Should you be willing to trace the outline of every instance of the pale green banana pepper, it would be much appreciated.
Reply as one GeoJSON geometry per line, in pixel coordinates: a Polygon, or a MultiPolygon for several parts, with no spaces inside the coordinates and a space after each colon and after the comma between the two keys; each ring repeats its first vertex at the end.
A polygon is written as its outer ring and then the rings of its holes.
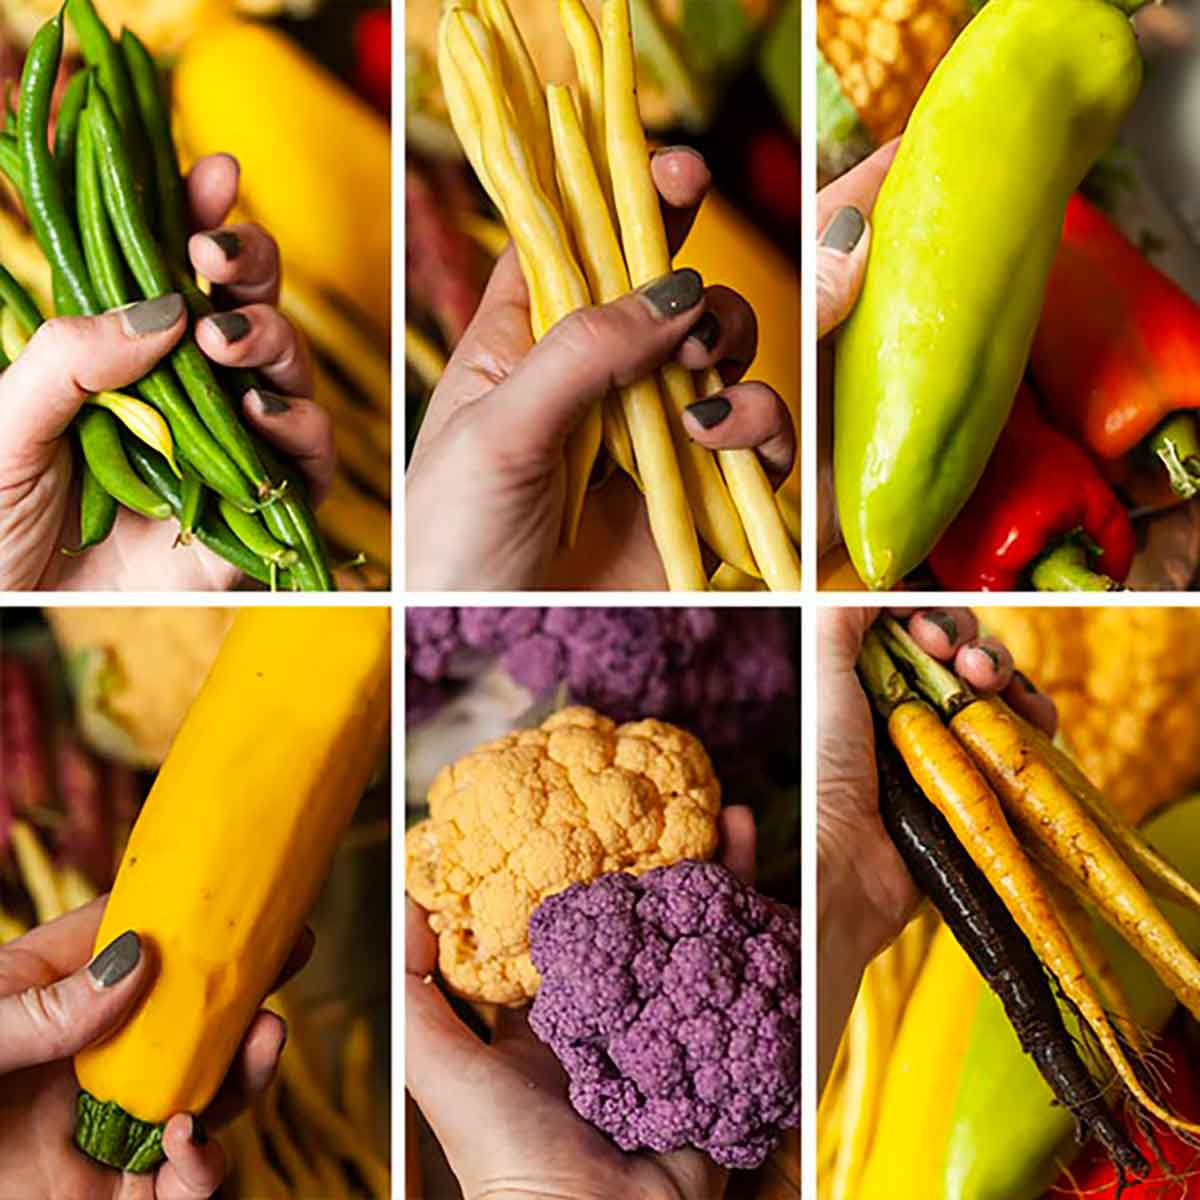
{"type": "MultiPolygon", "coordinates": [[[[923,561],[974,490],[1007,419],[1025,366],[1069,196],[1111,141],[1141,86],[1142,62],[1127,12],[1110,0],[990,0],[953,44],[919,99],[875,207],[865,284],[858,303],[839,335],[836,354],[834,463],[838,513],[849,554],[861,578],[872,588],[890,588],[923,561]]],[[[1123,8],[1132,12],[1140,0],[1125,0],[1123,8]]]]}
{"type": "MultiPolygon", "coordinates": [[[[996,996],[985,988],[978,1006],[967,1052],[958,1077],[961,1081],[950,1124],[944,1163],[944,1185],[938,1200],[1037,1200],[1057,1178],[1061,1164],[1072,1157],[1074,1122],[1069,1112],[1054,1103],[1053,1095],[1029,1057],[1024,1054],[996,996]]],[[[1097,919],[1096,929],[1125,988],[1137,1021],[1146,1030],[1159,1032],[1177,1006],[1173,996],[1120,936],[1097,919]]],[[[1143,831],[1148,841],[1188,879],[1200,886],[1200,796],[1171,807],[1148,822],[1143,831]]],[[[1160,907],[1193,951],[1200,951],[1200,917],[1164,900],[1160,907]]],[[[1064,1010],[1068,1031],[1076,1035],[1079,1022],[1064,1010]]]]}

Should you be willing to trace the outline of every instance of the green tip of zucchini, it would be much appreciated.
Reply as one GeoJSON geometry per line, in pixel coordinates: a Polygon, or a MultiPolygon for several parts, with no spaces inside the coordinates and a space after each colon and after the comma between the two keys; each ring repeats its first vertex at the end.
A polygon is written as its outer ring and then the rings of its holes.
{"type": "Polygon", "coordinates": [[[98,1100],[85,1091],[80,1091],[76,1104],[75,1145],[94,1160],[119,1170],[140,1173],[152,1171],[165,1157],[162,1143],[165,1124],[148,1122],[132,1117],[114,1102],[98,1100]]]}

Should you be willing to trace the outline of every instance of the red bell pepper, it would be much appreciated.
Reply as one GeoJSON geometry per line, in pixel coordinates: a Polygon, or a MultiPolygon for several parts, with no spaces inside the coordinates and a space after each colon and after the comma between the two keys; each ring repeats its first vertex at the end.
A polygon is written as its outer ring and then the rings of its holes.
{"type": "Polygon", "coordinates": [[[1175,491],[1187,498],[1200,492],[1200,449],[1193,410],[1200,408],[1200,306],[1164,274],[1155,268],[1098,209],[1076,194],[1068,205],[1061,243],[1052,269],[1030,360],[1031,373],[1049,418],[1101,460],[1121,459],[1150,437],[1149,447],[1163,460],[1175,491]]]}
{"type": "Polygon", "coordinates": [[[957,591],[1018,590],[1028,580],[1039,590],[1110,590],[1128,575],[1135,547],[1130,516],[1083,449],[1043,418],[1031,389],[1022,383],[1010,417],[977,489],[931,554],[928,565],[945,589],[957,591]],[[1094,554],[1096,572],[1088,567],[1089,550],[1094,554]]]}
{"type": "Polygon", "coordinates": [[[386,115],[390,114],[392,74],[391,8],[369,9],[358,17],[354,31],[355,64],[354,75],[356,88],[373,106],[386,115]]]}
{"type": "MultiPolygon", "coordinates": [[[[1158,1154],[1150,1144],[1143,1123],[1125,1113],[1123,1119],[1129,1133],[1148,1162],[1154,1164],[1148,1177],[1120,1190],[1116,1171],[1103,1148],[1093,1143],[1085,1148],[1080,1159],[1063,1173],[1045,1200],[1119,1200],[1179,1200],[1200,1199],[1200,1150],[1179,1135],[1158,1124],[1152,1126],[1158,1154]]],[[[1177,1025],[1171,1026],[1155,1052],[1166,1055],[1164,1076],[1169,1086],[1169,1095],[1164,1102],[1170,1110],[1191,1121],[1200,1120],[1200,1097],[1192,1054],[1177,1025]]]]}

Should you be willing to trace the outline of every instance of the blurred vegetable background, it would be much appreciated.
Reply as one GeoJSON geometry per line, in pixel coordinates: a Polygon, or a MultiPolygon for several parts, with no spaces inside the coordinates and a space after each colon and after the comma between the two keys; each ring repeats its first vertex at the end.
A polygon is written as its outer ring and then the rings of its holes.
{"type": "MultiPolygon", "coordinates": [[[[1034,1200],[1047,1195],[1115,1200],[1119,1192],[1109,1160],[1098,1145],[1075,1146],[1071,1115],[1057,1105],[1031,1060],[1024,1055],[1000,1004],[943,924],[924,905],[900,939],[874,961],[867,971],[817,1116],[821,1200],[908,1196],[932,1200],[1034,1200]]],[[[1200,799],[1188,792],[1200,783],[1200,713],[1191,696],[1192,648],[1200,637],[1200,612],[1162,608],[1022,609],[981,609],[985,628],[1005,640],[1030,677],[1059,704],[1062,741],[1125,819],[1141,823],[1144,836],[1192,882],[1200,881],[1200,799]]],[[[1195,1120],[1200,1029],[1149,970],[1106,925],[1092,917],[1095,934],[1125,990],[1138,1025],[1150,1034],[1164,1091],[1178,1113],[1195,1120]]],[[[1130,1133],[1154,1167],[1150,1177],[1121,1194],[1141,1197],[1190,1196],[1199,1159],[1196,1149],[1160,1126],[1153,1129],[1165,1169],[1130,1114],[1122,1114],[1130,1133]]],[[[1200,920],[1176,905],[1162,907],[1193,951],[1200,943],[1200,920]]]]}
{"type": "MultiPolygon", "coordinates": [[[[1077,196],[1070,209],[1030,363],[1036,406],[1018,406],[978,488],[928,560],[911,574],[910,584],[951,590],[1094,589],[1104,585],[1097,578],[1037,579],[1037,561],[1070,543],[1076,560],[1135,590],[1193,590],[1200,575],[1200,513],[1194,481],[1169,473],[1177,460],[1196,463],[1196,368],[1190,356],[1200,324],[1200,160],[1195,99],[1200,80],[1200,2],[1179,0],[1146,8],[1134,21],[1147,70],[1142,90],[1113,147],[1098,161],[1080,190],[1096,214],[1077,196]],[[1036,469],[1067,457],[1067,470],[1036,469]],[[1126,550],[1131,532],[1137,543],[1131,568],[1126,550]],[[1037,437],[1029,420],[1030,407],[1040,411],[1037,437]],[[1016,436],[1024,440],[1020,457],[1013,454],[1016,436]],[[1169,345],[1183,346],[1182,361],[1169,345]]],[[[902,131],[934,67],[985,0],[817,0],[818,84],[818,184],[826,184],[902,131]]],[[[835,591],[862,586],[840,546],[821,561],[820,586],[835,591]]]]}
{"type": "MultiPolygon", "coordinates": [[[[757,309],[760,349],[750,374],[775,386],[798,418],[800,389],[798,348],[801,179],[799,150],[801,6],[799,0],[635,0],[632,10],[643,120],[657,143],[693,145],[706,155],[716,186],[676,264],[696,267],[708,282],[719,282],[743,292],[757,309]]],[[[436,34],[442,8],[440,0],[416,0],[406,6],[406,399],[409,452],[434,385],[477,306],[492,263],[507,239],[502,226],[474,181],[449,124],[436,68],[436,34]]],[[[543,79],[552,82],[574,82],[574,67],[555,4],[517,0],[510,5],[543,79]]],[[[781,491],[786,519],[799,537],[799,467],[781,491]]]]}
{"type": "MultiPolygon", "coordinates": [[[[656,717],[695,734],[711,756],[724,804],[749,804],[754,811],[758,836],[758,890],[799,907],[799,613],[791,609],[495,608],[413,608],[406,613],[406,817],[411,831],[429,815],[426,798],[437,772],[483,743],[517,730],[531,730],[568,704],[588,705],[616,721],[656,717]]],[[[792,1200],[799,1195],[799,1131],[791,1131],[759,1171],[735,1173],[728,1195],[766,1200],[792,1200]]],[[[442,1200],[459,1194],[431,1134],[421,1121],[420,1156],[426,1196],[442,1200]]],[[[457,811],[459,793],[486,787],[491,758],[483,754],[456,775],[453,789],[443,775],[441,819],[457,811]]],[[[483,1035],[493,1009],[453,999],[462,1017],[483,1035]]],[[[704,832],[697,828],[691,856],[708,857],[704,832]]],[[[413,878],[412,856],[422,847],[410,845],[409,879],[413,878]]],[[[467,838],[467,822],[454,826],[467,838]]]]}
{"type": "MultiPolygon", "coordinates": [[[[97,6],[111,28],[131,27],[168,66],[176,138],[186,161],[222,150],[237,155],[242,167],[239,207],[232,220],[259,220],[279,240],[284,268],[283,310],[307,338],[317,366],[315,396],[333,415],[340,467],[318,520],[346,566],[338,574],[343,587],[386,588],[390,572],[391,409],[390,398],[390,8],[364,0],[323,4],[318,0],[196,0],[149,4],[126,0],[108,0],[97,6]]],[[[49,274],[6,183],[0,182],[0,244],[6,265],[51,313],[49,274]]],[[[36,0],[0,0],[0,88],[6,97],[15,91],[29,37],[59,7],[36,0]]],[[[69,41],[63,80],[79,63],[69,41]]]]}
{"type": "MultiPolygon", "coordinates": [[[[125,840],[157,766],[220,645],[233,613],[218,609],[84,609],[52,611],[4,609],[0,628],[0,942],[93,899],[109,887],[125,840]]],[[[390,788],[386,771],[364,797],[311,921],[318,937],[313,959],[270,1003],[288,1019],[289,1035],[279,1078],[259,1105],[219,1135],[232,1163],[232,1173],[218,1195],[234,1200],[311,1195],[384,1197],[390,1141],[390,788]]]]}

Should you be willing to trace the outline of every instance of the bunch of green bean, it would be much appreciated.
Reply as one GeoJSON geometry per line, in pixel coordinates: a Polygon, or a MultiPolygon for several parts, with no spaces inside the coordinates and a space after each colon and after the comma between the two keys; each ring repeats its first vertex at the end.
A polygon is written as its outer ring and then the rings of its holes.
{"type": "MultiPolygon", "coordinates": [[[[20,193],[33,232],[51,267],[55,305],[58,314],[93,314],[179,290],[194,322],[213,310],[194,278],[188,261],[186,198],[157,65],[131,30],[114,41],[90,0],[68,0],[64,10],[42,26],[29,47],[21,80],[16,118],[0,136],[0,166],[20,193]],[[86,66],[69,81],[60,103],[52,150],[48,136],[51,99],[62,55],[64,11],[76,32],[86,66]]],[[[166,358],[134,385],[143,403],[111,393],[85,407],[75,425],[81,458],[80,551],[102,542],[113,528],[118,502],[152,519],[178,518],[182,544],[194,537],[259,582],[297,590],[333,590],[335,585],[301,478],[242,423],[231,400],[257,385],[251,372],[213,368],[189,330],[166,358]]]]}

